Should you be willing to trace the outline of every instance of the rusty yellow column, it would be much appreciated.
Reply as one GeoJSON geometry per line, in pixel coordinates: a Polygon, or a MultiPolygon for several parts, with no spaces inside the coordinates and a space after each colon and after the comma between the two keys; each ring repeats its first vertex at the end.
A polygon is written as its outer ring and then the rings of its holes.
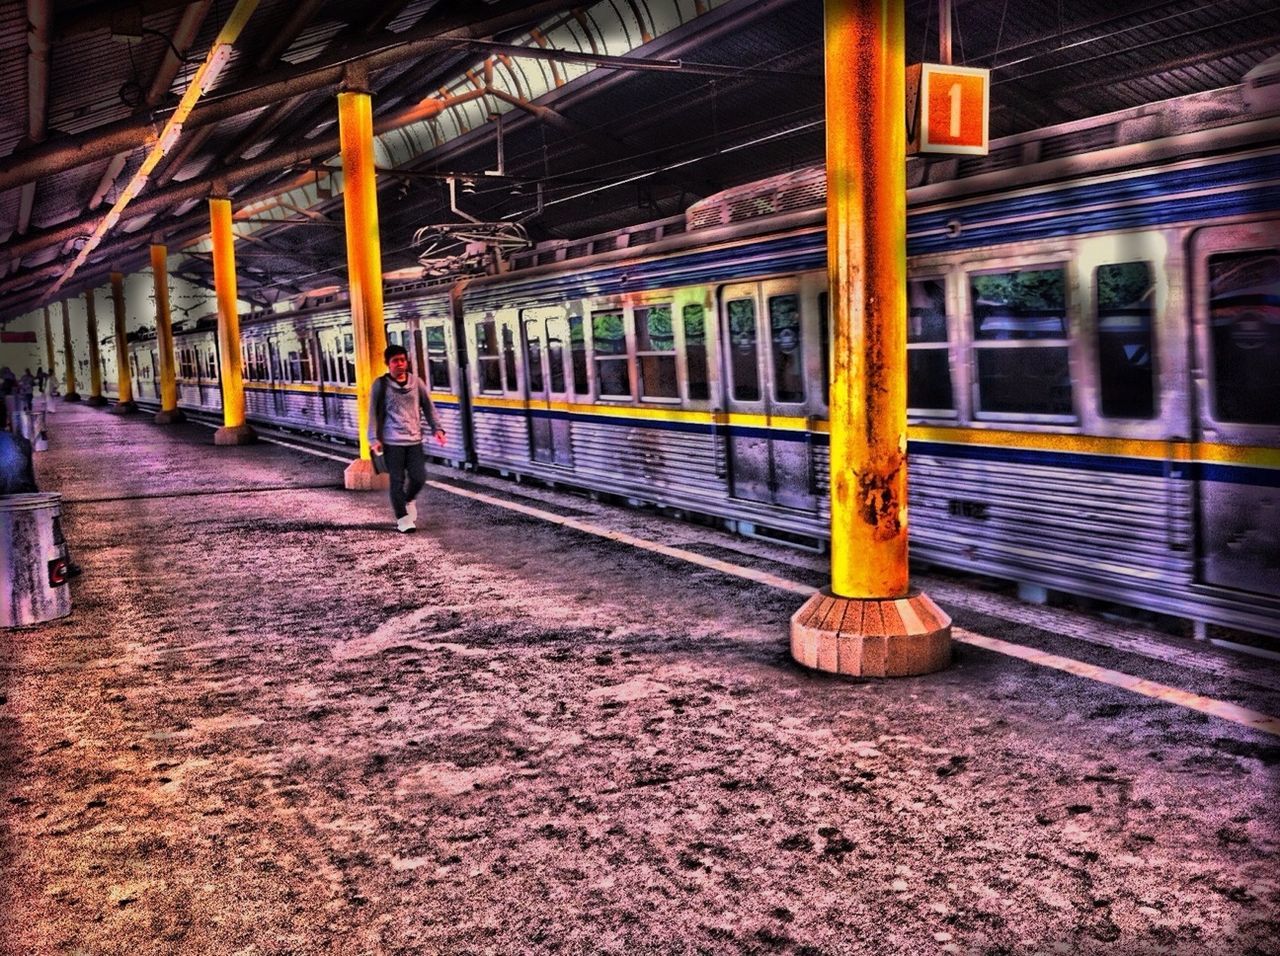
{"type": "Polygon", "coordinates": [[[355,420],[359,435],[360,455],[344,472],[345,488],[365,490],[388,487],[387,477],[375,475],[372,469],[366,427],[372,382],[383,370],[383,353],[386,347],[380,245],[374,163],[371,99],[366,92],[343,92],[338,95],[340,138],[343,173],[343,193],[352,319],[356,352],[356,383],[355,420]]]}
{"type": "Polygon", "coordinates": [[[53,380],[55,361],[55,353],[52,335],[49,307],[47,305],[43,307],[44,330],[46,350],[46,366],[50,379],[53,380]]]}
{"type": "Polygon", "coordinates": [[[137,407],[133,400],[130,356],[127,338],[127,324],[124,289],[123,285],[124,279],[122,272],[111,272],[110,279],[112,293],[114,320],[114,333],[117,362],[117,403],[109,410],[117,415],[136,411],[137,407]]]}
{"type": "Polygon", "coordinates": [[[84,299],[86,304],[88,339],[89,337],[88,350],[90,370],[90,396],[85,403],[93,406],[105,406],[108,400],[102,395],[102,371],[100,357],[100,345],[96,314],[95,290],[85,290],[84,299]]]}
{"type": "Polygon", "coordinates": [[[64,299],[60,302],[62,318],[65,370],[66,378],[64,400],[68,402],[81,402],[81,397],[76,390],[76,384],[74,352],[71,333],[71,325],[68,302],[64,299]]]}
{"type": "Polygon", "coordinates": [[[245,401],[241,361],[239,319],[238,314],[231,204],[228,198],[210,198],[210,208],[213,267],[218,311],[217,333],[220,356],[220,380],[225,424],[215,432],[215,445],[239,445],[256,441],[256,432],[245,422],[245,401]]]}
{"type": "Polygon", "coordinates": [[[850,675],[895,676],[927,673],[947,667],[950,657],[950,620],[928,597],[909,588],[907,558],[905,73],[903,4],[898,0],[825,0],[828,266],[833,325],[830,399],[831,587],[816,594],[791,619],[792,656],[807,667],[850,675]]]}
{"type": "Polygon", "coordinates": [[[151,244],[150,252],[155,294],[157,351],[159,364],[161,410],[154,415],[157,424],[167,424],[184,421],[186,416],[177,406],[177,389],[175,359],[167,270],[167,247],[162,244],[151,244]]]}

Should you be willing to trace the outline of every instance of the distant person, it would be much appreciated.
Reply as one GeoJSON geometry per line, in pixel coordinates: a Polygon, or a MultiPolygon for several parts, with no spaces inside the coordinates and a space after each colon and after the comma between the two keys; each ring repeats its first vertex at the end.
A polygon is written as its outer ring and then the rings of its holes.
{"type": "MultiPolygon", "coordinates": [[[[34,470],[32,444],[21,436],[0,430],[0,496],[39,493],[34,470]]],[[[67,564],[67,578],[74,577],[82,573],[81,567],[70,559],[69,546],[64,545],[67,564]]]]}
{"type": "Polygon", "coordinates": [[[38,492],[33,465],[32,444],[23,437],[6,431],[0,431],[0,495],[26,494],[38,492]]]}
{"type": "Polygon", "coordinates": [[[423,414],[433,433],[436,441],[443,446],[446,435],[439,422],[426,384],[410,372],[408,353],[401,345],[389,345],[383,353],[389,372],[375,380],[371,391],[367,432],[371,449],[375,455],[384,455],[390,482],[390,499],[399,533],[408,533],[416,530],[417,509],[415,499],[425,485],[425,454],[423,448],[423,414]]]}
{"type": "Polygon", "coordinates": [[[17,381],[12,371],[6,366],[0,368],[0,430],[12,430],[16,419],[17,381]]]}
{"type": "Polygon", "coordinates": [[[50,378],[50,375],[44,371],[42,366],[38,366],[35,375],[35,382],[36,392],[40,394],[44,394],[46,390],[46,385],[50,378]]]}
{"type": "Polygon", "coordinates": [[[18,395],[22,408],[29,412],[31,411],[35,388],[35,380],[29,368],[27,368],[18,380],[18,395]]]}

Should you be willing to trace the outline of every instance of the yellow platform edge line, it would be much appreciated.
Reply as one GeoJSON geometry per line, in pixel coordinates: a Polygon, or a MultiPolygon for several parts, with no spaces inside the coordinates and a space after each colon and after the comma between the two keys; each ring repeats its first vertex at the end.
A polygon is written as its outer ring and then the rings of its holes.
{"type": "Polygon", "coordinates": [[[973,633],[961,628],[952,627],[953,640],[1000,653],[1042,666],[1058,670],[1230,721],[1280,737],[1280,718],[1152,681],[1019,645],[973,633]]]}

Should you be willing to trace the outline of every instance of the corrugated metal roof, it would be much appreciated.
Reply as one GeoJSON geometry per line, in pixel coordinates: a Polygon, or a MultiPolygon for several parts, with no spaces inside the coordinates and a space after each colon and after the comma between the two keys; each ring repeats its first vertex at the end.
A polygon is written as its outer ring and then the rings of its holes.
{"type": "MultiPolygon", "coordinates": [[[[524,59],[497,74],[517,94],[530,89],[557,112],[545,124],[513,108],[503,119],[507,171],[544,183],[545,212],[532,224],[540,236],[583,236],[674,212],[699,196],[761,176],[822,161],[822,0],[607,0],[578,19],[567,0],[559,17],[544,10],[533,22],[555,21],[546,41],[581,50],[628,49],[646,33],[663,33],[643,54],[776,71],[776,75],[705,76],[688,69],[666,72],[622,72],[524,59]],[[603,181],[653,171],[619,188],[599,190],[603,181]]],[[[1269,0],[955,0],[955,62],[993,68],[991,132],[996,137],[1238,82],[1248,70],[1280,52],[1280,7],[1269,0]]],[[[130,42],[111,40],[109,28],[83,19],[105,8],[88,1],[56,4],[55,31],[79,19],[77,29],[59,34],[53,52],[49,126],[83,138],[133,114],[129,97],[149,87],[184,8],[177,4],[145,18],[143,36],[130,42]]],[[[404,162],[404,177],[384,177],[383,245],[388,267],[412,258],[408,237],[426,222],[456,219],[440,183],[409,174],[429,170],[485,171],[498,163],[487,103],[454,109],[435,122],[396,135],[396,162],[404,162]],[[414,158],[405,149],[429,150],[414,158]]],[[[300,0],[261,0],[213,92],[222,95],[368,41],[366,26],[386,6],[323,0],[295,37],[284,36],[300,0]],[[288,41],[273,66],[261,66],[262,53],[283,37],[288,41]]],[[[230,152],[251,156],[334,137],[333,88],[304,94],[267,138],[245,151],[244,134],[263,114],[252,108],[218,124],[169,185],[244,166],[230,152]]],[[[482,62],[484,51],[441,48],[370,75],[377,117],[383,118],[447,87],[466,89],[462,69],[482,62]]],[[[0,5],[0,168],[25,134],[27,57],[24,3],[8,2],[0,5]]],[[[263,233],[280,255],[254,259],[279,279],[334,281],[322,260],[343,261],[342,229],[281,224],[263,233]]],[[[37,180],[33,232],[82,217],[107,163],[98,158],[67,170],[50,169],[37,180]]],[[[388,13],[388,43],[447,14],[488,18],[500,5],[409,0],[388,13]]],[[[532,208],[532,181],[516,195],[510,182],[489,180],[462,202],[473,214],[495,217],[532,208]]],[[[906,0],[907,48],[911,60],[937,58],[937,0],[906,0]]],[[[205,17],[189,56],[202,60],[234,3],[219,0],[205,17]]],[[[175,224],[199,229],[203,198],[164,210],[139,231],[139,243],[152,228],[172,228],[175,208],[191,210],[175,224]]],[[[17,215],[18,188],[0,192],[0,238],[17,215]]],[[[181,68],[159,113],[163,115],[190,81],[195,62],[181,68]]],[[[0,276],[0,319],[13,291],[33,286],[0,276]]],[[[135,148],[108,198],[108,203],[146,153],[135,148]]],[[[515,23],[502,36],[527,36],[530,24],[515,23]]],[[[318,206],[340,221],[339,202],[329,199],[318,206]]],[[[1,260],[20,238],[0,239],[1,260]]],[[[178,142],[180,148],[201,130],[193,123],[178,142]]],[[[259,191],[271,176],[237,187],[259,191]]]]}

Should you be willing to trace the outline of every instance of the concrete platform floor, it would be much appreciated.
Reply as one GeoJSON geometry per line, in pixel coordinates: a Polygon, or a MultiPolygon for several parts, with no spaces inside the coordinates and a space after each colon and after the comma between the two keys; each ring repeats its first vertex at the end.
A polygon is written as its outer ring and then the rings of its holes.
{"type": "MultiPolygon", "coordinates": [[[[807,673],[789,659],[787,622],[800,594],[433,487],[424,494],[419,534],[395,535],[383,496],[341,491],[342,462],[271,444],[214,448],[212,429],[64,406],[51,418],[53,447],[37,459],[43,488],[65,494],[65,531],[86,574],[75,582],[71,618],[0,637],[0,951],[6,954],[209,953],[780,953],[797,954],[1280,954],[1280,736],[1092,678],[1112,671],[1280,716],[1280,677],[1273,668],[1129,626],[1025,604],[952,578],[916,579],[954,616],[959,633],[1077,660],[1082,677],[961,642],[946,673],[877,683],[807,673]]],[[[567,519],[815,587],[825,581],[822,558],[556,492],[434,469],[436,479],[567,519]]]]}

